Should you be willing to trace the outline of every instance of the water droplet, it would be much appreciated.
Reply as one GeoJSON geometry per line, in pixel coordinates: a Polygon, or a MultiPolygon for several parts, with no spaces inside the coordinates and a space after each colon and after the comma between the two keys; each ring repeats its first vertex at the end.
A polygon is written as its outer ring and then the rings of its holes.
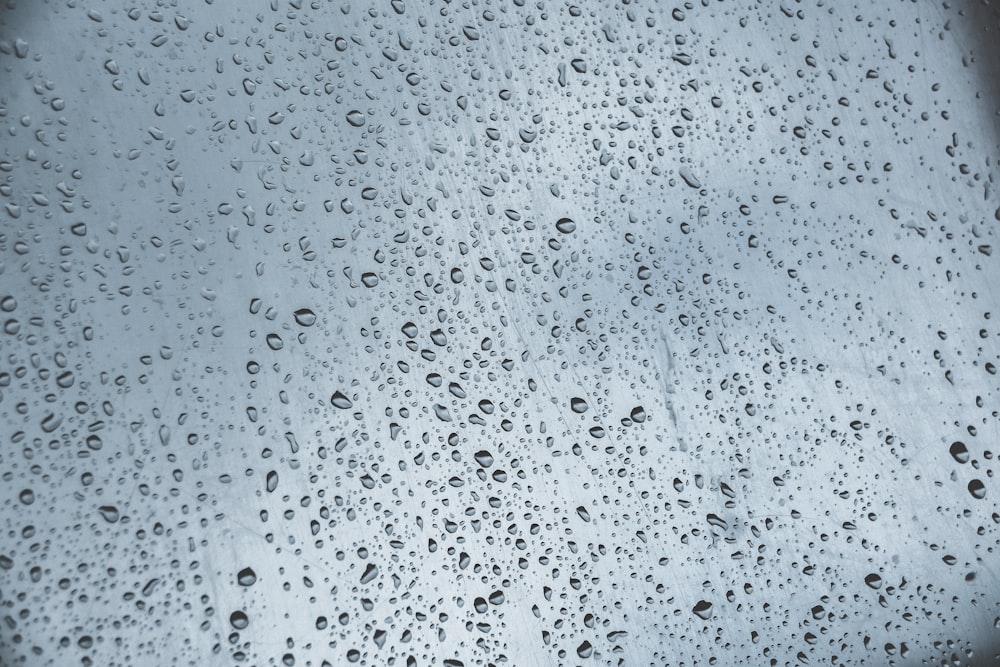
{"type": "Polygon", "coordinates": [[[361,584],[365,584],[369,583],[374,580],[378,576],[379,570],[374,564],[368,563],[363,574],[362,575],[360,580],[361,584]]]}
{"type": "Polygon", "coordinates": [[[237,581],[240,586],[247,587],[251,586],[257,582],[257,576],[253,568],[247,567],[239,571],[237,575],[237,581]]]}
{"type": "Polygon", "coordinates": [[[307,308],[301,308],[303,309],[296,310],[293,315],[297,324],[304,327],[309,327],[315,324],[317,317],[313,311],[307,308]]]}
{"type": "Polygon", "coordinates": [[[556,223],[556,227],[558,231],[564,234],[569,234],[575,231],[577,227],[575,221],[566,217],[561,217],[556,223]]]}
{"type": "Polygon", "coordinates": [[[351,110],[346,114],[346,119],[349,124],[354,127],[361,127],[365,125],[365,117],[363,113],[357,110],[351,110]]]}
{"type": "Polygon", "coordinates": [[[249,623],[249,620],[246,614],[242,611],[234,611],[230,616],[230,622],[233,628],[237,630],[242,630],[248,627],[249,623]]]}
{"type": "Polygon", "coordinates": [[[269,348],[274,351],[277,351],[282,349],[284,345],[282,338],[278,334],[274,333],[269,333],[266,337],[266,342],[269,348]]]}
{"type": "Polygon", "coordinates": [[[331,402],[333,406],[342,409],[348,409],[353,406],[353,402],[344,394],[339,390],[334,392],[331,398],[331,402]]]}
{"type": "Polygon", "coordinates": [[[690,187],[696,189],[700,189],[702,186],[701,182],[698,180],[687,166],[682,166],[679,170],[679,174],[686,184],[690,187]]]}
{"type": "Polygon", "coordinates": [[[110,505],[105,505],[98,507],[98,511],[104,520],[110,523],[115,523],[119,521],[120,515],[118,508],[110,505]]]}
{"type": "Polygon", "coordinates": [[[709,620],[712,616],[713,604],[705,600],[701,600],[692,608],[692,612],[698,617],[704,620],[709,620]]]}

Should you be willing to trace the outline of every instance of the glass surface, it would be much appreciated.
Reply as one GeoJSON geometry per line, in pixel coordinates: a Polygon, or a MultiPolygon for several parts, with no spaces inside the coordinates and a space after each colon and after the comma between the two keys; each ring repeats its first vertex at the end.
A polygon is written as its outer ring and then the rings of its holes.
{"type": "Polygon", "coordinates": [[[998,7],[978,0],[597,2],[232,0],[131,3],[3,0],[0,36],[0,665],[513,665],[989,665],[1000,652],[1000,517],[995,486],[1000,450],[1000,261],[998,7]]]}

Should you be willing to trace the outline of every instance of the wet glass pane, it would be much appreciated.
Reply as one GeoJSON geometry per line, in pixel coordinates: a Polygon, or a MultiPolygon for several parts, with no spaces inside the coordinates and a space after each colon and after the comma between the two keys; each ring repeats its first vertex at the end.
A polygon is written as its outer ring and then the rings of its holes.
{"type": "Polygon", "coordinates": [[[214,0],[111,2],[5,0],[0,15],[0,659],[2,665],[512,665],[988,665],[1000,654],[1000,572],[996,475],[1000,438],[997,6],[981,0],[852,2],[421,0],[214,0]]]}

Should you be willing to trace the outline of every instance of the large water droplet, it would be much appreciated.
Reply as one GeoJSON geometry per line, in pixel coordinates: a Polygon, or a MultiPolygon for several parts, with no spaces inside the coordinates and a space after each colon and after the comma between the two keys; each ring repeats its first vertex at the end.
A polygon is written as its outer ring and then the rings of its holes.
{"type": "Polygon", "coordinates": [[[564,234],[570,234],[576,230],[576,223],[572,219],[565,217],[559,219],[556,223],[556,227],[558,231],[564,234]]]}
{"type": "Polygon", "coordinates": [[[692,609],[692,611],[695,615],[704,620],[709,620],[712,616],[713,604],[704,600],[700,600],[692,609]]]}
{"type": "Polygon", "coordinates": [[[98,507],[98,511],[104,520],[110,523],[116,523],[120,517],[120,513],[117,507],[108,505],[105,505],[98,507]]]}
{"type": "Polygon", "coordinates": [[[331,396],[331,402],[333,406],[342,409],[348,409],[352,407],[353,403],[345,394],[338,390],[331,396]]]}
{"type": "Polygon", "coordinates": [[[255,571],[251,567],[246,567],[239,571],[237,575],[237,581],[240,586],[247,587],[251,586],[256,583],[257,579],[255,571]]]}
{"type": "Polygon", "coordinates": [[[297,324],[304,327],[309,327],[315,324],[317,317],[313,311],[307,308],[301,308],[303,309],[296,310],[293,315],[297,324]]]}
{"type": "Polygon", "coordinates": [[[362,127],[365,123],[365,117],[363,113],[357,110],[351,110],[346,114],[346,119],[349,124],[354,127],[362,127]]]}

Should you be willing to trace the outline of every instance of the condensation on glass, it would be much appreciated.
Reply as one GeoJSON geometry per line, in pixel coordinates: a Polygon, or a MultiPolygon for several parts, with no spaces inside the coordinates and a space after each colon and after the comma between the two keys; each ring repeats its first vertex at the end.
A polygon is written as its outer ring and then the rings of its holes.
{"type": "Polygon", "coordinates": [[[513,665],[987,665],[1000,653],[1000,572],[996,472],[1000,452],[997,6],[982,1],[619,2],[227,0],[106,2],[5,0],[0,23],[0,656],[2,665],[513,665]]]}

